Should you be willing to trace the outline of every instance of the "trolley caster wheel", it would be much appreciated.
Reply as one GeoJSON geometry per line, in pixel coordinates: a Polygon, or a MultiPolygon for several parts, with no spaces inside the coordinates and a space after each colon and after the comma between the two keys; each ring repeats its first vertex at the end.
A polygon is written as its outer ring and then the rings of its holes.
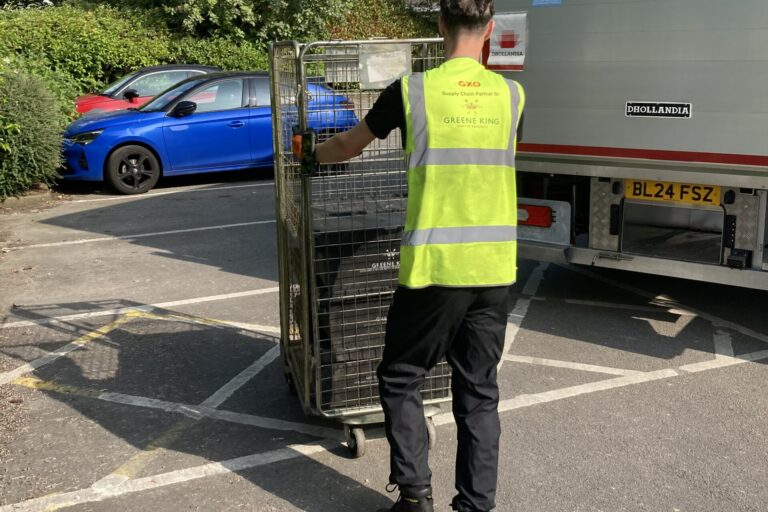
{"type": "Polygon", "coordinates": [[[295,384],[295,382],[292,376],[289,372],[284,372],[284,376],[290,393],[294,396],[297,396],[298,394],[295,384]]]}
{"type": "Polygon", "coordinates": [[[436,427],[432,419],[427,417],[426,422],[428,437],[428,448],[430,451],[435,449],[437,442],[437,434],[436,427]]]}
{"type": "Polygon", "coordinates": [[[366,441],[364,431],[362,428],[345,426],[345,435],[348,449],[353,458],[359,458],[364,457],[366,441]]]}

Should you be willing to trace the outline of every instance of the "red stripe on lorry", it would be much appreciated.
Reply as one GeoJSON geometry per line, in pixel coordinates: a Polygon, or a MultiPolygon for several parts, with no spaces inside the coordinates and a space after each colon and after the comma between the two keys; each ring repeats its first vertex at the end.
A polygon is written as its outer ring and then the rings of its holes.
{"type": "Polygon", "coordinates": [[[525,143],[519,143],[517,152],[568,155],[642,159],[651,160],[725,164],[756,166],[768,167],[768,155],[753,155],[697,152],[624,148],[579,146],[525,143]]]}

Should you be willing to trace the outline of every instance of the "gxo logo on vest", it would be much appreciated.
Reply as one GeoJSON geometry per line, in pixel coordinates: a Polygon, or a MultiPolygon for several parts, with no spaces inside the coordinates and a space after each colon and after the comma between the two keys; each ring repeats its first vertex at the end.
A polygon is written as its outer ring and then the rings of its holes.
{"type": "Polygon", "coordinates": [[[459,81],[458,84],[461,87],[480,87],[481,83],[478,81],[459,81]]]}

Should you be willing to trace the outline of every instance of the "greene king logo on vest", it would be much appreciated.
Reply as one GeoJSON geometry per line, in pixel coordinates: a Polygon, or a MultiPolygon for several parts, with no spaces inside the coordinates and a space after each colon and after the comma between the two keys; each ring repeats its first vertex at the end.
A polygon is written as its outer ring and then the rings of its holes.
{"type": "Polygon", "coordinates": [[[475,113],[480,107],[479,101],[475,101],[465,100],[465,107],[469,113],[475,113]]]}
{"type": "Polygon", "coordinates": [[[625,113],[627,117],[650,117],[663,118],[690,119],[692,114],[692,103],[652,102],[627,102],[625,113]]]}

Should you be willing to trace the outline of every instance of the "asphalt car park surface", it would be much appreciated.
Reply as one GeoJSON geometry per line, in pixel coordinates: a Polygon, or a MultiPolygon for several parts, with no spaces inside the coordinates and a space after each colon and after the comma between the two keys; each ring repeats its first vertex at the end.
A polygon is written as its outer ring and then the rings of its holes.
{"type": "MultiPolygon", "coordinates": [[[[370,511],[387,504],[387,446],[379,428],[371,430],[364,459],[348,459],[338,424],[305,417],[283,379],[277,346],[279,332],[273,184],[269,179],[220,181],[211,177],[171,183],[138,197],[110,196],[81,187],[50,207],[0,215],[0,497],[0,511],[204,510],[309,511],[370,511]]],[[[498,502],[500,511],[763,511],[768,500],[768,397],[765,392],[768,332],[764,293],[666,278],[520,261],[520,280],[511,293],[507,353],[500,372],[503,435],[498,502]]],[[[431,455],[437,510],[449,510],[456,434],[448,410],[437,417],[439,441],[431,455]]]]}

